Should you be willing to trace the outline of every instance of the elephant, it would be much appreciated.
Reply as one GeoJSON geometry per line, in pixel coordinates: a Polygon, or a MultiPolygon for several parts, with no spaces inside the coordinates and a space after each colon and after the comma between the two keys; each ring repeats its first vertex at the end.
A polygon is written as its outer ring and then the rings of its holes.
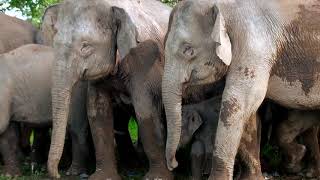
{"type": "MultiPolygon", "coordinates": [[[[195,104],[182,105],[182,123],[181,138],[178,147],[182,147],[191,142],[191,159],[192,179],[202,179],[202,174],[210,174],[213,148],[213,142],[215,138],[216,129],[218,125],[219,113],[221,102],[221,95],[195,104]]],[[[251,117],[249,121],[246,124],[238,154],[241,160],[245,166],[244,171],[240,173],[240,179],[249,180],[264,179],[261,172],[260,161],[260,120],[258,115],[251,117]]]]}
{"type": "MultiPolygon", "coordinates": [[[[47,14],[51,14],[54,8],[48,8],[46,13],[44,14],[43,19],[41,26],[41,30],[39,30],[30,23],[26,21],[0,13],[0,54],[8,52],[26,44],[30,44],[34,43],[41,44],[52,45],[52,38],[55,34],[48,32],[48,31],[51,24],[47,14]]],[[[17,158],[15,153],[16,149],[19,149],[17,140],[16,133],[13,132],[16,130],[13,125],[10,125],[7,131],[1,137],[0,147],[1,151],[4,156],[4,166],[5,174],[13,176],[20,175],[21,173],[18,167],[18,163],[17,158]],[[10,141],[10,146],[5,145],[10,141]]]]}
{"type": "MultiPolygon", "coordinates": [[[[135,48],[131,48],[129,53],[121,61],[118,66],[117,72],[113,75],[104,78],[95,82],[91,82],[92,86],[102,89],[104,91],[94,91],[89,89],[88,102],[88,111],[90,112],[97,111],[97,118],[100,116],[106,117],[102,119],[106,119],[111,118],[113,107],[107,108],[108,113],[104,113],[105,105],[107,101],[111,101],[107,104],[124,106],[127,111],[131,116],[136,117],[139,127],[139,136],[141,139],[144,150],[148,157],[149,161],[149,171],[145,176],[146,179],[154,179],[158,178],[169,179],[173,179],[172,175],[167,169],[165,165],[164,153],[163,124],[161,116],[162,114],[161,91],[161,75],[163,70],[163,66],[161,62],[162,56],[160,52],[160,48],[156,42],[152,40],[147,40],[138,44],[135,48]],[[94,103],[98,101],[97,107],[94,103]],[[107,98],[101,98],[105,96],[107,98]]],[[[96,179],[100,179],[103,177],[109,177],[111,167],[105,167],[99,175],[97,174],[92,175],[91,178],[96,179]]],[[[107,140],[109,136],[100,136],[101,139],[107,140]]],[[[94,128],[100,128],[100,126],[92,126],[93,131],[98,132],[94,128]]],[[[109,121],[107,124],[112,127],[112,125],[109,121]]],[[[115,121],[123,121],[120,119],[115,119],[115,121]]],[[[111,178],[117,178],[117,177],[111,176],[111,178]]],[[[111,145],[108,149],[113,148],[111,145]]],[[[98,138],[93,137],[94,140],[98,138]]]]}
{"type": "Polygon", "coordinates": [[[222,77],[226,77],[226,84],[223,94],[217,131],[213,154],[213,167],[209,179],[232,179],[235,158],[243,130],[244,124],[257,109],[266,97],[286,107],[307,110],[319,108],[320,98],[318,94],[318,82],[320,50],[320,22],[319,1],[281,0],[249,0],[245,1],[237,0],[186,0],[181,2],[173,9],[169,23],[165,48],[165,71],[163,76],[162,91],[167,120],[167,128],[168,132],[166,146],[166,153],[167,167],[171,170],[178,166],[175,155],[181,132],[181,93],[185,87],[197,84],[213,83],[222,77]]]}
{"type": "Polygon", "coordinates": [[[276,127],[275,133],[277,138],[279,147],[281,148],[285,157],[285,161],[283,164],[287,172],[292,173],[297,173],[301,172],[303,167],[302,160],[306,155],[307,150],[309,150],[310,154],[306,163],[307,167],[305,175],[310,178],[313,177],[320,177],[320,155],[318,139],[318,134],[320,122],[319,115],[320,115],[318,110],[313,110],[305,111],[301,110],[289,109],[287,113],[287,119],[281,121],[276,127]],[[298,143],[297,140],[298,135],[301,135],[303,140],[303,144],[298,143]]]}
{"type": "MultiPolygon", "coordinates": [[[[53,126],[51,146],[47,165],[50,177],[59,178],[58,166],[61,156],[63,148],[65,136],[67,118],[69,113],[70,95],[75,83],[80,81],[87,80],[94,83],[89,83],[89,101],[91,99],[91,103],[88,108],[88,117],[95,147],[97,161],[96,166],[96,172],[90,177],[93,179],[105,178],[120,179],[116,169],[113,145],[113,141],[114,135],[112,131],[112,105],[110,99],[110,95],[103,88],[99,89],[95,81],[116,73],[118,65],[132,47],[136,47],[137,42],[142,42],[148,39],[152,39],[158,43],[162,49],[164,38],[167,28],[171,8],[155,0],[124,0],[120,1],[116,0],[95,0],[91,1],[83,0],[65,0],[59,8],[56,22],[53,23],[56,34],[54,40],[54,47],[56,54],[56,60],[54,64],[52,88],[53,117],[53,121],[56,122],[53,126]],[[101,137],[107,137],[107,139],[101,139],[101,137]],[[99,101],[92,100],[93,99],[99,99],[99,101]]],[[[161,171],[168,175],[165,165],[164,148],[158,147],[151,141],[144,140],[145,135],[142,138],[146,153],[151,164],[146,177],[157,176],[161,171]],[[161,160],[153,155],[156,151],[162,151],[163,148],[163,154],[161,160]],[[149,146],[155,148],[155,152],[148,151],[149,146]]],[[[146,134],[150,129],[141,128],[141,134],[146,134]]],[[[155,137],[153,134],[147,136],[155,137]]]]}
{"type": "MultiPolygon", "coordinates": [[[[10,122],[22,122],[42,126],[54,124],[52,116],[51,97],[51,72],[53,67],[54,57],[54,53],[53,48],[42,45],[31,44],[29,45],[25,45],[7,53],[0,55],[0,60],[1,64],[0,69],[1,74],[0,79],[1,84],[0,91],[0,112],[1,116],[0,127],[0,134],[5,135],[6,130],[10,122]]],[[[73,161],[69,170],[73,174],[85,173],[84,171],[86,167],[86,158],[88,154],[87,144],[88,124],[86,108],[86,100],[87,88],[88,86],[86,82],[79,82],[76,86],[72,95],[72,100],[71,107],[72,109],[68,123],[69,125],[69,129],[72,139],[73,150],[72,157],[73,161]]]]}
{"type": "Polygon", "coordinates": [[[17,18],[9,16],[3,13],[0,13],[0,54],[10,51],[16,48],[25,44],[37,43],[39,41],[39,33],[37,29],[30,23],[26,21],[21,20],[17,18]]]}

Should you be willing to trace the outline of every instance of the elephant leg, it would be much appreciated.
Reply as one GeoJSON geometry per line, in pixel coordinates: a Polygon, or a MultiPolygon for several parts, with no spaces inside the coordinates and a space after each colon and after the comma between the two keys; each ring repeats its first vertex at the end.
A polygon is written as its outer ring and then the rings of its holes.
{"type": "Polygon", "coordinates": [[[115,108],[114,111],[114,124],[115,138],[117,146],[117,150],[119,154],[120,158],[121,165],[130,168],[130,169],[139,166],[139,162],[138,155],[132,142],[128,128],[129,121],[131,117],[129,113],[119,108],[115,108]]]}
{"type": "Polygon", "coordinates": [[[88,84],[87,82],[78,82],[75,87],[72,95],[69,122],[70,122],[69,127],[69,132],[71,136],[72,144],[72,163],[67,172],[67,175],[78,175],[83,173],[85,174],[87,169],[86,164],[89,156],[88,137],[88,130],[89,126],[87,116],[86,100],[88,84]]]}
{"type": "Polygon", "coordinates": [[[264,178],[261,171],[260,162],[260,120],[257,114],[253,114],[248,121],[245,126],[244,130],[238,151],[239,154],[241,159],[244,163],[246,166],[246,168],[242,168],[243,170],[241,173],[240,179],[245,180],[264,180],[264,178]]]}
{"type": "Polygon", "coordinates": [[[167,179],[165,180],[173,179],[172,173],[166,168],[165,154],[164,149],[165,151],[164,140],[164,135],[162,131],[162,126],[160,123],[161,117],[157,110],[154,106],[149,99],[145,99],[140,96],[138,103],[133,102],[138,123],[139,129],[139,136],[141,139],[144,150],[148,158],[149,162],[149,172],[145,175],[144,179],[167,179]]]}
{"type": "Polygon", "coordinates": [[[205,149],[203,143],[199,141],[195,141],[192,145],[191,150],[191,161],[192,179],[195,180],[201,180],[202,178],[203,171],[205,158],[205,149]]]}
{"type": "Polygon", "coordinates": [[[280,147],[283,151],[285,158],[284,166],[289,173],[297,173],[301,171],[302,167],[301,161],[304,156],[306,152],[306,147],[303,145],[296,142],[296,137],[314,125],[317,121],[318,120],[306,119],[302,113],[301,115],[300,111],[290,111],[289,115],[287,120],[282,121],[278,126],[276,130],[278,141],[278,143],[280,147]]]}
{"type": "Polygon", "coordinates": [[[96,160],[96,170],[94,174],[90,176],[90,179],[95,180],[108,179],[117,180],[121,179],[117,172],[116,159],[115,157],[114,146],[113,118],[111,101],[109,93],[90,85],[88,92],[88,102],[87,106],[89,122],[91,130],[93,140],[95,148],[96,160]]]}
{"type": "Polygon", "coordinates": [[[319,126],[308,129],[306,132],[303,133],[303,140],[310,152],[308,156],[309,159],[308,159],[306,176],[310,178],[315,177],[320,177],[320,155],[318,139],[318,136],[319,126]]]}
{"type": "Polygon", "coordinates": [[[65,173],[68,175],[73,175],[86,174],[87,172],[86,163],[88,159],[89,153],[87,138],[88,130],[88,123],[86,119],[84,122],[72,123],[70,126],[70,133],[72,141],[72,163],[67,172],[65,173]]]}
{"type": "Polygon", "coordinates": [[[10,125],[6,131],[0,136],[0,150],[3,158],[4,164],[4,174],[7,176],[20,176],[21,174],[21,172],[19,168],[19,163],[17,159],[17,155],[18,141],[17,135],[13,126],[10,123],[10,125]]]}
{"type": "Polygon", "coordinates": [[[227,77],[226,84],[222,97],[220,113],[216,136],[214,143],[212,170],[209,179],[212,180],[230,180],[233,178],[233,174],[235,159],[240,143],[245,123],[248,121],[252,114],[256,113],[258,109],[265,97],[269,79],[269,74],[268,65],[261,63],[249,63],[254,59],[247,59],[238,62],[242,62],[246,64],[239,63],[232,67],[227,77]],[[248,77],[244,71],[250,71],[255,75],[248,77]]]}

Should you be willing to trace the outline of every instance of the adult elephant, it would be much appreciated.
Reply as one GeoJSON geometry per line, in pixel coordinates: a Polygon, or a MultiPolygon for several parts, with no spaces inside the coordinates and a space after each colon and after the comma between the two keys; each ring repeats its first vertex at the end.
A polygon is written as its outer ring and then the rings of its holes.
{"type": "Polygon", "coordinates": [[[25,44],[26,44],[36,43],[39,35],[37,29],[30,23],[14,17],[9,16],[3,13],[0,13],[0,54],[7,52],[25,44]]]}
{"type": "Polygon", "coordinates": [[[163,98],[168,124],[167,128],[168,132],[166,150],[167,166],[171,170],[177,166],[175,155],[181,132],[181,96],[183,89],[187,86],[198,84],[203,84],[216,81],[226,74],[226,84],[223,94],[213,160],[213,168],[209,179],[232,179],[234,162],[245,122],[255,113],[265,97],[269,98],[287,107],[302,109],[318,109],[320,104],[319,87],[320,66],[319,62],[320,56],[320,1],[282,0],[249,0],[245,1],[237,0],[230,1],[226,0],[186,0],[177,5],[171,15],[165,50],[166,60],[163,81],[163,98]]]}
{"type": "MultiPolygon", "coordinates": [[[[52,139],[48,162],[48,168],[50,176],[59,178],[58,167],[63,148],[66,130],[67,119],[69,112],[70,99],[72,90],[75,83],[81,80],[95,80],[109,75],[116,71],[117,64],[120,60],[116,58],[117,50],[121,60],[128,53],[131,48],[136,46],[137,41],[143,41],[147,39],[152,39],[156,41],[161,45],[167,29],[167,24],[171,9],[160,2],[155,0],[94,0],[90,1],[84,0],[65,0],[59,10],[58,17],[54,27],[57,31],[54,41],[54,45],[56,52],[56,60],[53,75],[52,101],[53,103],[53,119],[55,123],[53,124],[52,139]]],[[[101,169],[105,170],[106,176],[116,179],[120,178],[116,172],[114,152],[113,148],[105,148],[113,146],[113,137],[112,122],[106,122],[97,120],[97,118],[112,118],[101,115],[105,111],[96,110],[88,112],[92,135],[100,138],[94,138],[97,162],[96,174],[92,177],[102,178],[103,175],[101,169]],[[107,139],[103,139],[99,137],[110,137],[107,139]]],[[[108,99],[107,102],[95,101],[93,106],[105,109],[111,107],[108,95],[103,92],[99,93],[99,89],[94,86],[90,85],[89,95],[99,95],[98,99],[108,99]]],[[[152,157],[152,152],[147,152],[149,159],[152,157]]]]}

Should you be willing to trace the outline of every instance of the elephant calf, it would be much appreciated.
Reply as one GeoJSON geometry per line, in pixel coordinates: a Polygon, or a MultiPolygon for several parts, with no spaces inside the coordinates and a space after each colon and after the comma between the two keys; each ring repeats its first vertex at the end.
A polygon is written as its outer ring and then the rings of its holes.
{"type": "MultiPolygon", "coordinates": [[[[40,125],[50,125],[52,121],[51,92],[51,74],[54,57],[53,49],[45,46],[29,44],[31,45],[26,45],[4,54],[0,55],[0,112],[0,134],[4,133],[8,127],[10,121],[25,122],[40,125]]],[[[72,137],[73,157],[73,161],[69,170],[74,174],[78,174],[84,171],[85,163],[85,158],[87,155],[86,139],[88,123],[86,113],[86,98],[87,83],[79,83],[74,90],[72,100],[72,110],[70,118],[70,133],[72,137]]],[[[6,142],[2,138],[1,141],[6,142]]]]}
{"type": "MultiPolygon", "coordinates": [[[[202,174],[210,174],[211,169],[213,146],[213,141],[215,138],[216,130],[218,125],[219,113],[221,105],[221,96],[217,96],[215,97],[197,104],[184,105],[182,108],[182,135],[180,140],[179,147],[182,147],[191,142],[192,143],[191,152],[191,162],[193,179],[202,179],[202,174]]],[[[259,156],[260,150],[260,128],[259,126],[260,120],[258,116],[251,117],[246,126],[241,142],[238,153],[242,162],[247,166],[243,169],[246,171],[241,172],[240,179],[251,180],[264,179],[261,172],[259,156]]]]}
{"type": "Polygon", "coordinates": [[[302,168],[302,160],[306,154],[307,148],[310,152],[309,159],[306,164],[306,176],[311,177],[320,177],[320,156],[318,138],[318,127],[320,124],[320,111],[314,110],[315,111],[288,110],[287,119],[282,120],[276,128],[276,134],[278,141],[279,145],[283,151],[285,156],[285,160],[284,165],[286,170],[291,173],[296,173],[301,172],[302,168]],[[296,139],[300,135],[302,135],[304,145],[297,142],[296,139]]]}

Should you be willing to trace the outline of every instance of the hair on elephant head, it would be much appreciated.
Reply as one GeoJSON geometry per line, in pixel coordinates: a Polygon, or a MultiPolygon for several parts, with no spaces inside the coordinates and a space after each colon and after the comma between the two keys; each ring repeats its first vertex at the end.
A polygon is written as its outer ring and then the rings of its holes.
{"type": "Polygon", "coordinates": [[[166,150],[167,165],[169,169],[175,168],[178,164],[175,159],[175,153],[178,146],[181,133],[181,105],[183,90],[186,86],[207,84],[218,81],[226,74],[228,66],[230,65],[232,57],[231,48],[231,42],[227,33],[227,29],[225,25],[225,20],[217,5],[206,0],[198,1],[185,0],[178,4],[174,9],[170,17],[170,23],[168,29],[165,47],[165,70],[162,83],[162,93],[166,114],[168,126],[168,132],[166,150]]]}
{"type": "MultiPolygon", "coordinates": [[[[129,52],[130,48],[136,46],[137,30],[131,19],[124,9],[109,5],[107,1],[95,0],[88,1],[84,0],[65,0],[59,7],[56,24],[49,27],[56,28],[56,33],[53,44],[55,51],[55,55],[56,59],[52,75],[52,84],[53,121],[54,121],[51,147],[48,162],[48,168],[49,172],[52,177],[59,177],[58,168],[58,164],[60,160],[64,143],[67,120],[69,113],[70,99],[73,87],[77,81],[84,80],[94,80],[108,75],[112,73],[116,64],[116,54],[118,49],[121,58],[129,52]]],[[[53,28],[52,32],[55,32],[53,28]]]]}

